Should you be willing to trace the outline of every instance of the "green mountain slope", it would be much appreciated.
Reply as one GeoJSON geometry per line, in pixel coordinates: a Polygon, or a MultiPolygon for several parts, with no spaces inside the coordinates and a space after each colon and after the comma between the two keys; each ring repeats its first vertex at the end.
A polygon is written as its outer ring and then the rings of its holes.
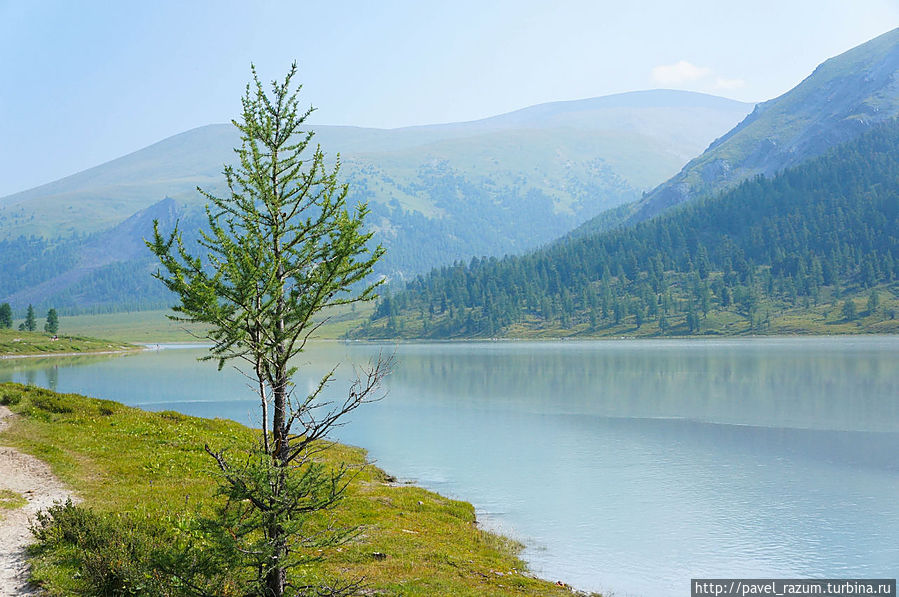
{"type": "Polygon", "coordinates": [[[771,176],[781,170],[822,154],[831,148],[856,137],[874,125],[899,116],[899,29],[895,29],[819,65],[814,72],[793,89],[779,97],[760,104],[737,126],[712,144],[704,153],[692,160],[675,176],[626,209],[618,210],[614,217],[601,217],[584,225],[579,233],[604,230],[623,222],[633,223],[645,220],[673,206],[703,195],[731,188],[740,182],[758,175],[771,176]]]}
{"type": "MultiPolygon", "coordinates": [[[[691,156],[749,112],[750,105],[690,92],[651,91],[536,106],[480,121],[389,130],[317,126],[315,139],[331,155],[340,150],[343,177],[351,186],[351,201],[368,201],[372,212],[368,223],[389,251],[378,273],[401,279],[471,255],[497,255],[530,249],[551,240],[604,209],[638,197],[639,193],[674,173],[691,156]]],[[[154,266],[139,239],[150,236],[154,213],[173,223],[177,217],[190,236],[204,220],[197,212],[203,200],[195,187],[221,193],[222,165],[231,159],[239,140],[232,125],[212,125],[187,132],[95,168],[37,188],[0,199],[0,297],[20,310],[30,303],[75,309],[159,307],[167,298],[160,285],[147,276],[154,266]]]]}
{"type": "MultiPolygon", "coordinates": [[[[0,289],[4,300],[20,310],[29,304],[42,307],[53,306],[65,312],[78,311],[81,306],[90,305],[95,310],[138,309],[165,306],[169,299],[167,292],[151,275],[157,266],[150,259],[143,239],[152,237],[153,221],[158,220],[164,229],[172,229],[176,221],[181,221],[194,231],[201,215],[195,210],[184,210],[173,199],[167,198],[135,214],[109,230],[87,234],[74,234],[67,238],[50,241],[37,237],[0,240],[0,289]]],[[[186,240],[193,242],[196,234],[188,234],[186,240]]]]}
{"type": "Polygon", "coordinates": [[[899,280],[899,120],[891,120],[822,156],[769,178],[758,176],[719,196],[696,201],[635,226],[561,242],[529,254],[501,259],[475,259],[469,264],[439,269],[408,284],[408,289],[380,302],[371,321],[357,333],[363,336],[448,337],[511,335],[565,335],[650,334],[884,331],[898,331],[899,280]]]}
{"type": "MultiPolygon", "coordinates": [[[[656,90],[574,101],[545,104],[478,121],[387,130],[340,126],[315,126],[316,140],[330,156],[341,152],[346,179],[365,182],[375,203],[398,206],[431,218],[444,216],[448,201],[434,194],[421,179],[435,166],[445,167],[474,184],[491,183],[495,192],[513,193],[531,189],[551,192],[555,212],[598,211],[663,181],[712,140],[741,119],[752,107],[748,104],[690,92],[656,90]],[[598,184],[596,164],[601,163],[618,195],[585,197],[575,182],[598,184]]],[[[106,229],[167,196],[186,203],[201,201],[196,186],[220,191],[222,165],[233,158],[232,148],[240,142],[234,128],[223,124],[193,129],[97,167],[27,191],[0,198],[0,238],[37,235],[48,239],[106,229]]],[[[454,202],[464,207],[464,196],[454,202]]]]}

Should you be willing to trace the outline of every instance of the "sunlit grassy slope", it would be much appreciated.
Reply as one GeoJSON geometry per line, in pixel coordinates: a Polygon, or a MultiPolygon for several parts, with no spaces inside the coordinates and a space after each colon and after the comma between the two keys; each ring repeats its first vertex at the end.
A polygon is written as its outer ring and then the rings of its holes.
{"type": "Polygon", "coordinates": [[[85,337],[79,334],[73,334],[59,335],[55,341],[50,334],[9,329],[0,329],[0,356],[63,353],[81,353],[115,351],[136,349],[137,348],[119,341],[103,340],[92,337],[85,337]]]}
{"type": "MultiPolygon", "coordinates": [[[[384,204],[396,203],[405,210],[416,210],[428,217],[440,214],[421,189],[420,170],[444,162],[457,173],[475,180],[496,178],[496,182],[539,189],[549,178],[556,181],[552,191],[565,203],[585,176],[595,176],[585,164],[595,160],[605,161],[633,189],[644,189],[674,174],[681,165],[744,117],[752,105],[712,96],[682,91],[652,90],[581,100],[544,104],[478,121],[391,129],[315,125],[316,140],[330,157],[341,153],[345,178],[368,181],[375,192],[367,199],[384,204]],[[514,173],[516,180],[504,180],[514,173]]],[[[241,144],[235,127],[221,123],[190,130],[89,170],[16,194],[0,198],[0,239],[33,234],[49,238],[103,230],[168,196],[182,202],[204,202],[196,186],[215,192],[223,191],[222,165],[235,159],[232,149],[241,144]]],[[[595,197],[591,201],[600,202],[609,198],[595,197]]]]}
{"type": "MultiPolygon", "coordinates": [[[[173,343],[204,342],[203,327],[172,320],[167,317],[176,314],[169,310],[153,310],[88,315],[64,316],[60,318],[60,327],[68,333],[106,338],[122,342],[141,343],[173,343]]],[[[358,325],[372,313],[373,305],[358,305],[354,307],[343,307],[333,310],[327,315],[328,321],[315,334],[317,339],[332,339],[341,338],[347,330],[358,325]]]]}
{"type": "MultiPolygon", "coordinates": [[[[0,444],[12,445],[50,463],[54,472],[77,491],[88,508],[174,522],[182,515],[209,511],[215,485],[213,463],[202,447],[207,442],[216,449],[239,450],[256,440],[256,432],[233,422],[189,417],[172,412],[150,413],[111,402],[13,384],[1,384],[0,400],[20,415],[0,437],[0,444]]],[[[334,515],[337,525],[362,526],[362,535],[350,544],[326,552],[325,562],[304,573],[364,579],[369,594],[415,596],[570,595],[568,588],[533,578],[516,554],[521,547],[508,539],[478,529],[472,506],[413,486],[399,484],[375,466],[365,466],[350,486],[348,498],[334,515]]],[[[44,552],[34,562],[34,577],[54,596],[80,594],[81,582],[66,553],[44,552]]],[[[366,463],[364,450],[338,445],[325,456],[328,463],[345,462],[358,467],[366,463]]]]}

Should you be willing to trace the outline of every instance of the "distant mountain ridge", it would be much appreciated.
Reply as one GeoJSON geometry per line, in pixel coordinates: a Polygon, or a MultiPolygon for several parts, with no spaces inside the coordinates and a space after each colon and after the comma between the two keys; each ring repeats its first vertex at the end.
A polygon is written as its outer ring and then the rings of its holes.
{"type": "MultiPolygon", "coordinates": [[[[590,99],[544,104],[477,121],[390,129],[375,129],[345,126],[310,126],[316,133],[315,139],[332,158],[339,151],[343,157],[344,174],[350,181],[378,177],[369,186],[382,187],[372,199],[385,205],[396,199],[401,207],[433,217],[433,202],[410,197],[410,190],[397,183],[423,166],[442,162],[468,176],[495,177],[497,171],[527,174],[553,154],[504,157],[506,148],[533,143],[562,153],[560,159],[571,168],[576,165],[570,155],[577,153],[585,164],[600,158],[623,181],[629,196],[654,185],[748,112],[752,105],[692,92],[653,90],[590,99]],[[476,163],[475,158],[488,158],[487,163],[476,163]]],[[[194,128],[112,161],[26,191],[0,198],[0,239],[33,234],[50,239],[73,232],[91,232],[106,228],[168,196],[182,203],[201,201],[195,186],[220,191],[222,165],[231,161],[239,138],[232,124],[221,124],[194,128]],[[65,222],[58,222],[60,213],[66,215],[65,222]]],[[[560,203],[572,203],[565,190],[564,178],[553,172],[539,172],[552,175],[543,187],[557,192],[560,203]]],[[[621,202],[620,196],[594,198],[600,204],[621,202]]]]}
{"type": "Polygon", "coordinates": [[[122,307],[135,308],[154,306],[168,297],[164,289],[150,282],[149,277],[154,268],[148,257],[144,239],[151,237],[154,221],[158,221],[161,228],[171,230],[179,220],[193,223],[198,214],[186,212],[171,198],[167,198],[133,215],[121,223],[108,230],[84,236],[77,235],[52,245],[41,239],[26,241],[0,241],[0,262],[4,266],[0,276],[0,286],[9,293],[3,300],[14,305],[50,305],[70,310],[84,304],[108,304],[120,301],[122,307]],[[135,297],[125,301],[121,295],[129,291],[135,291],[135,297]],[[34,248],[30,251],[16,252],[15,248],[30,245],[34,248]]]}
{"type": "MultiPolygon", "coordinates": [[[[672,174],[713,139],[749,113],[750,105],[690,92],[658,90],[541,105],[478,121],[388,130],[338,126],[315,126],[315,139],[332,159],[340,150],[342,179],[350,184],[350,201],[368,201],[371,212],[368,222],[388,251],[378,273],[401,279],[437,266],[476,255],[500,255],[527,250],[548,242],[606,208],[631,200],[672,174]]],[[[204,200],[195,187],[222,194],[222,165],[232,160],[239,139],[232,125],[211,125],[188,131],[84,172],[0,199],[0,240],[10,261],[0,260],[18,275],[0,279],[0,299],[77,307],[124,304],[126,292],[135,292],[143,299],[163,300],[153,279],[136,288],[131,280],[115,280],[149,268],[138,239],[150,233],[144,209],[170,209],[181,215],[195,214],[204,200]],[[91,286],[108,289],[91,296],[91,286]],[[166,205],[152,208],[166,197],[166,205]]],[[[191,216],[181,221],[188,227],[203,225],[203,219],[191,216]]]]}
{"type": "Polygon", "coordinates": [[[708,149],[690,162],[676,175],[650,192],[641,200],[618,213],[618,217],[598,219],[583,226],[581,233],[606,229],[615,224],[641,222],[673,206],[703,195],[722,191],[757,175],[769,177],[781,170],[822,154],[831,148],[856,137],[877,123],[889,120],[899,115],[899,29],[895,29],[820,64],[802,83],[780,97],[761,103],[736,127],[712,143],[708,149]]]}

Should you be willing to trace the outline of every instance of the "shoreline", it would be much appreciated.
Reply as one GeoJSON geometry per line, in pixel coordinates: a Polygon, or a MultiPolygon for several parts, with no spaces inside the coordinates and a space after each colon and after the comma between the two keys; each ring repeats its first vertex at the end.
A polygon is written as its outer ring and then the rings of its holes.
{"type": "MultiPolygon", "coordinates": [[[[625,335],[589,337],[565,336],[530,337],[452,338],[370,338],[336,339],[340,343],[348,345],[409,344],[461,344],[518,343],[591,343],[610,343],[628,341],[664,342],[669,341],[740,341],[771,340],[805,340],[851,338],[888,338],[899,337],[899,332],[877,332],[865,333],[808,334],[764,334],[742,335],[697,335],[675,336],[647,336],[625,335]]],[[[322,339],[317,341],[329,341],[332,339],[322,339]]]]}
{"type": "MultiPolygon", "coordinates": [[[[456,499],[426,488],[411,480],[399,480],[370,460],[368,450],[346,444],[334,444],[333,460],[358,464],[366,473],[354,490],[369,503],[377,506],[379,532],[372,543],[356,548],[368,560],[373,552],[385,570],[377,581],[386,586],[395,581],[389,568],[408,562],[416,563],[416,568],[404,574],[404,582],[420,583],[425,589],[434,577],[467,594],[473,589],[484,595],[505,595],[513,585],[517,593],[528,595],[595,595],[564,583],[539,576],[530,570],[520,551],[527,546],[508,535],[487,527],[471,502],[456,499]],[[437,532],[461,541],[449,554],[450,561],[428,560],[427,554],[444,553],[437,532]],[[406,554],[399,544],[415,546],[413,554],[406,554]],[[467,573],[460,576],[459,566],[467,573]]],[[[100,462],[109,462],[103,455],[111,449],[104,436],[120,433],[134,425],[154,427],[161,434],[186,433],[189,439],[216,437],[221,434],[251,436],[253,429],[234,421],[187,415],[168,415],[76,394],[60,394],[50,391],[67,409],[49,416],[54,420],[26,417],[17,422],[29,425],[28,446],[22,446],[22,429],[14,429],[4,442],[31,454],[34,450],[33,442],[66,446],[64,451],[76,455],[88,452],[100,462]],[[76,416],[80,424],[66,427],[66,435],[59,436],[53,423],[76,416]],[[97,408],[105,408],[107,414],[100,418],[80,416],[97,408]]],[[[94,476],[70,471],[65,476],[72,489],[93,507],[120,509],[136,499],[145,500],[146,494],[135,491],[146,482],[148,473],[145,466],[126,470],[112,496],[94,476]]],[[[156,507],[165,505],[169,489],[165,483],[177,477],[176,490],[179,504],[184,495],[199,498],[206,495],[206,476],[196,472],[204,468],[181,463],[177,474],[152,468],[150,486],[156,507]]],[[[162,453],[153,452],[158,461],[166,464],[179,454],[194,454],[181,446],[167,445],[162,453]]],[[[349,516],[368,516],[366,508],[354,509],[349,501],[344,513],[349,516]]],[[[28,388],[19,384],[3,384],[13,390],[26,392],[21,400],[29,402],[28,388]]],[[[40,459],[52,468],[60,464],[58,456],[40,459]]],[[[43,575],[50,560],[44,559],[40,564],[43,575]]],[[[138,441],[134,446],[142,450],[151,449],[138,441]]],[[[374,568],[365,572],[378,574],[374,568]]],[[[39,403],[35,408],[45,410],[39,403]]]]}
{"type": "Polygon", "coordinates": [[[0,354],[0,360],[51,357],[69,357],[78,356],[105,355],[124,354],[141,352],[149,349],[145,347],[143,348],[135,347],[137,348],[131,349],[96,351],[70,352],[52,352],[40,353],[10,354],[6,353],[0,354]]]}

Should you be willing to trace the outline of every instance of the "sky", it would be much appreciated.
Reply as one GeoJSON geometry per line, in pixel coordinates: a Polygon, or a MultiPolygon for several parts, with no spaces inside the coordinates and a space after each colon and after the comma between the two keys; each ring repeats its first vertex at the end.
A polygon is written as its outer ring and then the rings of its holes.
{"type": "Polygon", "coordinates": [[[264,80],[281,77],[296,60],[305,100],[317,109],[310,122],[387,128],[478,119],[545,102],[577,99],[652,88],[688,89],[751,102],[770,100],[795,86],[822,62],[899,25],[899,0],[612,0],[344,1],[340,2],[276,1],[0,0],[0,197],[66,176],[137,150],[187,129],[234,119],[253,62],[264,80]]]}

